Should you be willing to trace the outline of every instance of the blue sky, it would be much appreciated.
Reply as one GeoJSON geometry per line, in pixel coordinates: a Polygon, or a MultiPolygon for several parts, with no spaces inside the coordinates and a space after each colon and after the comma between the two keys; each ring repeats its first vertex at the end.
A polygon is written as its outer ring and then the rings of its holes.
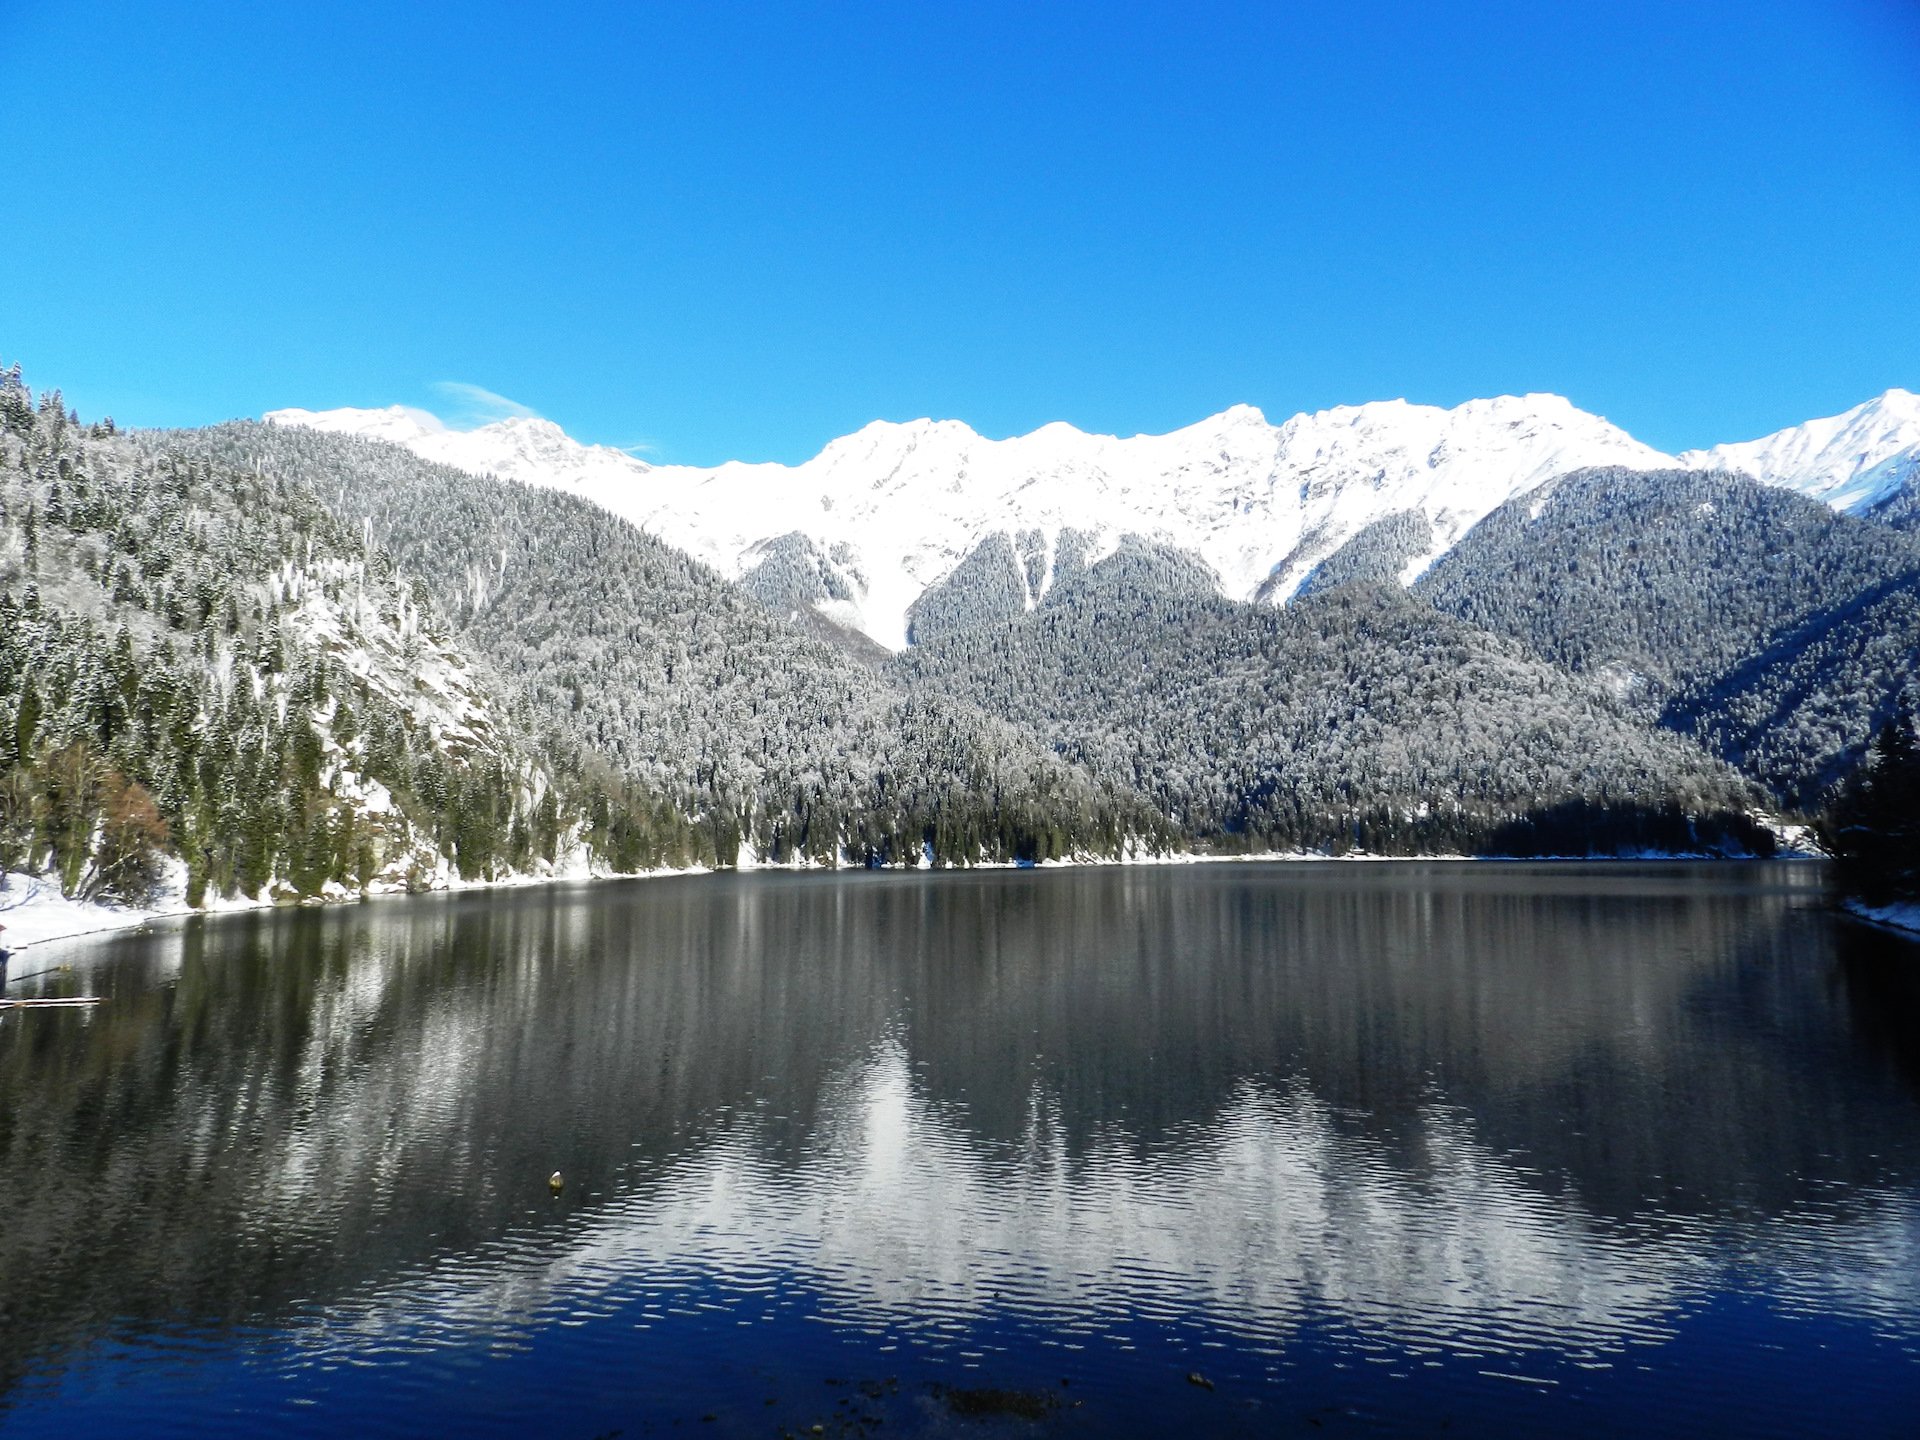
{"type": "Polygon", "coordinates": [[[592,439],[684,461],[802,457],[872,418],[955,417],[1000,436],[1056,419],[1118,434],[1169,429],[1242,401],[1270,415],[1383,397],[1447,404],[1500,391],[1556,390],[1666,449],[1747,437],[1920,381],[1920,12],[1918,0],[1270,4],[657,4],[15,4],[0,5],[0,92],[10,136],[0,197],[0,357],[124,424],[199,423],[286,405],[406,404],[477,418],[491,391],[592,439]]]}

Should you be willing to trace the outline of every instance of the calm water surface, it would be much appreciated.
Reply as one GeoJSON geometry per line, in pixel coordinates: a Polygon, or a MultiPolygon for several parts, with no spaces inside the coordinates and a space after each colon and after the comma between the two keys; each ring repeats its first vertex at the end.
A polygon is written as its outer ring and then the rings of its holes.
{"type": "Polygon", "coordinates": [[[436,1434],[537,1436],[1011,1434],[1920,1434],[1920,949],[1827,914],[1812,867],[1409,865],[1185,867],[971,875],[733,876],[545,889],[206,920],[28,959],[76,966],[13,990],[107,995],[99,1010],[0,1017],[0,1435],[436,1434]]]}

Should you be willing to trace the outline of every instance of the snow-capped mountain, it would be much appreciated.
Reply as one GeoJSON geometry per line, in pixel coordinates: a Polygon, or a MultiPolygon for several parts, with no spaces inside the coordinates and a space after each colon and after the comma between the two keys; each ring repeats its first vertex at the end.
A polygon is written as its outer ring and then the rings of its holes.
{"type": "Polygon", "coordinates": [[[1897,388],[1839,415],[1812,420],[1754,440],[1682,453],[1680,461],[1692,468],[1721,468],[1744,472],[1765,483],[1791,489],[1852,515],[1870,511],[1920,479],[1920,395],[1897,388]]]}
{"type": "MultiPolygon", "coordinates": [[[[268,421],[393,440],[435,461],[578,492],[735,578],[744,578],[776,552],[790,557],[796,534],[816,561],[834,571],[821,610],[896,650],[906,643],[909,607],[989,534],[1023,535],[1022,550],[1051,557],[1063,531],[1079,531],[1094,559],[1132,533],[1189,551],[1211,565],[1230,597],[1285,600],[1320,561],[1374,519],[1417,509],[1432,523],[1432,549],[1407,565],[1408,581],[1496,506],[1560,473],[1594,464],[1653,469],[1673,461],[1557,395],[1474,400],[1450,410],[1393,400],[1297,415],[1276,427],[1253,407],[1238,406],[1177,432],[1124,438],[1087,434],[1061,422],[1006,440],[987,439],[958,421],[874,422],[799,465],[729,463],[716,467],[650,466],[620,451],[577,444],[549,421],[514,418],[462,433],[407,409],[271,412],[268,421]]],[[[1051,564],[1036,564],[1035,602],[1044,591],[1051,564]]]]}
{"type": "Polygon", "coordinates": [[[350,434],[402,445],[424,458],[475,473],[488,473],[533,484],[614,494],[650,468],[623,451],[608,447],[583,445],[570,437],[556,424],[545,419],[514,417],[470,431],[452,430],[428,412],[398,405],[379,409],[345,408],[322,412],[293,409],[276,410],[265,417],[269,422],[296,425],[324,432],[350,434]]]}

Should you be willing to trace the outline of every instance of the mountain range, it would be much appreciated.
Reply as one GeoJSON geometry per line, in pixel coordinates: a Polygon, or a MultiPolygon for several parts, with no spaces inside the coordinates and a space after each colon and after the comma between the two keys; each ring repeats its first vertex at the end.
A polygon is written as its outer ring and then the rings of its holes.
{"type": "Polygon", "coordinates": [[[516,417],[462,432],[408,408],[270,411],[267,422],[384,440],[451,467],[574,492],[714,567],[781,609],[806,610],[897,652],[915,638],[915,608],[978,551],[1017,577],[1021,610],[1039,605],[1055,581],[1064,536],[1074,559],[1100,560],[1130,535],[1188,553],[1211,569],[1223,598],[1284,602],[1312,583],[1316,569],[1367,528],[1392,519],[1401,538],[1396,579],[1410,584],[1490,512],[1558,476],[1589,467],[1732,470],[1856,515],[1891,508],[1920,488],[1920,396],[1896,388],[1850,411],[1747,442],[1667,456],[1557,395],[1502,396],[1444,409],[1391,400],[1297,415],[1276,426],[1244,404],[1165,436],[1091,436],[1061,422],[1007,440],[986,439],[958,421],[874,422],[801,464],[651,465],[620,450],[579,444],[548,420],[516,417]]]}
{"type": "Polygon", "coordinates": [[[132,896],[177,874],[189,899],[309,899],[522,875],[744,864],[950,865],[1274,850],[1411,854],[1767,853],[1771,821],[1819,811],[1888,723],[1920,710],[1920,536],[1913,523],[1920,406],[1906,393],[1724,453],[1666,457],[1554,396],[1505,397],[1442,410],[1389,401],[1269,423],[1244,406],[1168,436],[1090,437],[1063,425],[996,442],[951,421],[871,425],[802,465],[653,466],[524,418],[457,433],[413,411],[291,412],[197,429],[122,433],[26,387],[17,368],[0,374],[0,868],[55,875],[68,893],[132,896]]]}

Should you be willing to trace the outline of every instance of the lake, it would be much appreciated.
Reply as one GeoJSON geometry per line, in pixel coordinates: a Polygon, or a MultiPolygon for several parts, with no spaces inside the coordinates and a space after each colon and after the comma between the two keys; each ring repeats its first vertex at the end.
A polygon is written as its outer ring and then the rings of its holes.
{"type": "Polygon", "coordinates": [[[103,994],[103,1006],[0,1016],[0,1435],[1040,1435],[1911,1435],[1920,1429],[1920,947],[1829,913],[1814,865],[1353,863],[922,874],[747,874],[510,890],[181,921],[101,943],[28,951],[10,994],[103,994]]]}

